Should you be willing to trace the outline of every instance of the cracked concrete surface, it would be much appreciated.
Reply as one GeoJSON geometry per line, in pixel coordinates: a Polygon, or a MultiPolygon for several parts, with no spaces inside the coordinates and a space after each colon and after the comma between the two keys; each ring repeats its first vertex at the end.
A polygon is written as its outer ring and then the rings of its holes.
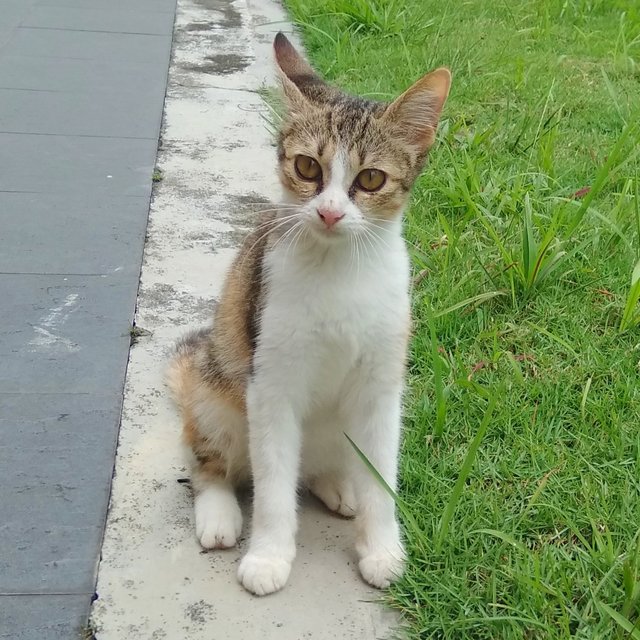
{"type": "Polygon", "coordinates": [[[351,523],[329,514],[309,496],[302,500],[298,556],[288,585],[282,592],[260,599],[242,590],[235,576],[247,533],[246,524],[239,550],[205,552],[199,547],[194,532],[191,493],[179,440],[180,423],[164,386],[163,374],[173,342],[188,329],[207,323],[239,239],[251,225],[256,211],[278,197],[274,147],[264,118],[265,106],[257,91],[273,82],[271,44],[276,30],[290,31],[281,7],[270,0],[179,0],[173,54],[165,110],[165,124],[157,163],[162,175],[152,202],[135,324],[144,330],[131,349],[114,481],[92,621],[97,640],[187,639],[371,639],[388,637],[397,618],[374,602],[381,595],[360,581],[354,554],[351,523]]]}

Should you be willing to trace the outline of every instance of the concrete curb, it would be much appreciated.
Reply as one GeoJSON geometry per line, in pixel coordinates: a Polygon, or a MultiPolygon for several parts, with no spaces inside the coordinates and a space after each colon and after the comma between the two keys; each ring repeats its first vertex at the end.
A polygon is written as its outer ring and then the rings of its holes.
{"type": "Polygon", "coordinates": [[[281,8],[271,0],[179,0],[174,37],[174,47],[165,108],[165,122],[158,164],[162,175],[152,203],[137,312],[136,325],[146,331],[131,350],[116,467],[92,621],[97,640],[195,639],[368,639],[387,637],[397,618],[373,602],[380,594],[363,584],[357,573],[350,522],[335,518],[308,497],[303,500],[298,556],[288,586],[282,592],[260,600],[244,591],[234,577],[242,550],[204,553],[196,541],[192,518],[192,498],[189,485],[179,481],[188,475],[179,443],[179,420],[167,394],[162,377],[173,342],[189,328],[206,324],[238,241],[255,216],[253,203],[278,198],[274,148],[264,120],[265,105],[257,91],[272,81],[271,43],[276,30],[292,31],[281,8]]]}

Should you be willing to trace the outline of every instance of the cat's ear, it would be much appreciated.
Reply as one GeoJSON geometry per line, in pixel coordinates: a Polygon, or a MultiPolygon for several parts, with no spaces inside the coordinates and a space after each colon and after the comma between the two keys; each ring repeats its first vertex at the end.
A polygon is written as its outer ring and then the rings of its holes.
{"type": "Polygon", "coordinates": [[[424,76],[387,107],[382,118],[397,126],[408,143],[418,149],[420,153],[426,152],[432,145],[434,141],[439,118],[448,95],[451,83],[451,72],[445,67],[439,68],[424,76]]]}
{"type": "Polygon", "coordinates": [[[302,57],[282,32],[278,32],[274,41],[274,51],[285,98],[290,111],[297,112],[304,110],[308,106],[308,102],[301,90],[306,84],[314,84],[321,81],[310,66],[302,57]]]}

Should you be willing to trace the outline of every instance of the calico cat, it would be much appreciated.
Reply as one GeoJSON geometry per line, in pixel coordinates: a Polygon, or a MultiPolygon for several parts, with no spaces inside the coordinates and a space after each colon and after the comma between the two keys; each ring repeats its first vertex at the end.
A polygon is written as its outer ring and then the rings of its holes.
{"type": "Polygon", "coordinates": [[[226,279],[212,327],[190,334],[178,345],[169,373],[169,383],[183,416],[184,438],[191,452],[196,534],[203,548],[234,547],[243,523],[234,489],[252,480],[254,489],[253,519],[249,549],[239,565],[238,577],[246,589],[261,596],[284,587],[296,553],[297,489],[302,482],[330,509],[344,516],[354,516],[360,573],[369,584],[384,589],[402,572],[404,552],[392,499],[354,451],[347,434],[394,489],[401,427],[401,403],[407,344],[410,331],[409,260],[401,232],[402,217],[413,183],[424,166],[450,86],[450,72],[442,67],[423,77],[390,105],[350,96],[323,82],[281,32],[273,43],[287,111],[278,140],[278,167],[284,195],[276,214],[266,217],[244,243],[226,279]]]}

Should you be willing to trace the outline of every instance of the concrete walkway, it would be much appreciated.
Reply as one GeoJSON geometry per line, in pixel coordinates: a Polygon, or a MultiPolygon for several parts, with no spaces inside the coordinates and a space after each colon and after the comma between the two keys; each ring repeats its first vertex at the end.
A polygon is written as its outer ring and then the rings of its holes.
{"type": "Polygon", "coordinates": [[[136,322],[145,332],[131,350],[113,491],[92,618],[97,640],[147,639],[232,640],[373,639],[386,637],[394,617],[372,601],[380,596],[360,580],[354,555],[351,523],[332,516],[308,497],[303,502],[299,552],[286,590],[262,599],[250,595],[238,585],[235,574],[242,549],[204,553],[195,539],[192,510],[192,497],[179,444],[180,421],[169,399],[162,377],[173,342],[189,328],[209,323],[214,302],[240,237],[255,219],[259,204],[278,197],[274,147],[267,126],[265,105],[256,91],[273,82],[272,39],[278,28],[289,32],[282,9],[271,0],[179,0],[162,140],[158,161],[163,177],[156,190],[151,209],[136,322]]]}
{"type": "Polygon", "coordinates": [[[78,638],[85,630],[94,589],[110,487],[130,340],[171,45],[176,0],[0,0],[0,638],[15,640],[49,640],[78,638]]]}

